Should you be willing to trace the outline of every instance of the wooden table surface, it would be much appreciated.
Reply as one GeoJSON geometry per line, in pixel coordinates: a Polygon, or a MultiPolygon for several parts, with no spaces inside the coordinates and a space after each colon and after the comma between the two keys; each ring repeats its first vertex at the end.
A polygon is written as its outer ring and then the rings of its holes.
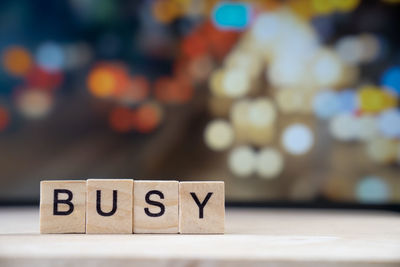
{"type": "Polygon", "coordinates": [[[400,266],[400,215],[396,213],[380,212],[305,210],[227,209],[226,214],[226,235],[154,235],[144,234],[122,235],[83,235],[79,234],[55,235],[40,235],[38,224],[38,208],[0,208],[0,266],[106,266],[131,266],[135,264],[144,266],[263,266],[267,263],[271,266],[335,266],[339,263],[343,266],[400,266]]]}

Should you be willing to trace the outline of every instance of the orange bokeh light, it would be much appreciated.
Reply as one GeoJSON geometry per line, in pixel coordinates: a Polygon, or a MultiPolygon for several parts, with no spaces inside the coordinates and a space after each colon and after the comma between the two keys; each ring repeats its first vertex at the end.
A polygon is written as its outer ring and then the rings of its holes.
{"type": "Polygon", "coordinates": [[[162,111],[160,107],[156,104],[154,103],[146,103],[141,106],[136,110],[134,119],[135,127],[136,130],[141,133],[149,133],[155,130],[160,123],[162,119],[162,111]]]}
{"type": "Polygon", "coordinates": [[[31,69],[32,65],[32,61],[30,53],[25,49],[23,47],[17,46],[13,46],[11,47],[6,49],[3,53],[2,61],[4,69],[10,74],[16,76],[23,76],[31,69]]]}
{"type": "Polygon", "coordinates": [[[121,95],[123,91],[127,89],[130,81],[129,76],[126,69],[123,65],[115,63],[100,63],[91,70],[88,76],[87,82],[87,86],[92,94],[97,97],[102,98],[107,98],[115,95],[117,96],[121,95]]]}
{"type": "Polygon", "coordinates": [[[179,4],[175,1],[165,0],[157,0],[153,3],[152,8],[152,13],[155,19],[160,22],[163,23],[169,23],[171,22],[178,17],[182,13],[182,9],[179,4]]]}
{"type": "Polygon", "coordinates": [[[113,75],[115,80],[114,94],[117,96],[121,95],[129,86],[131,80],[126,67],[125,65],[118,63],[113,63],[106,66],[110,71],[113,75]]]}
{"type": "Polygon", "coordinates": [[[144,100],[148,97],[149,93],[150,87],[149,83],[146,77],[139,75],[138,75],[131,78],[127,86],[126,90],[123,90],[120,95],[120,100],[125,103],[129,103],[131,104],[139,102],[144,100]]]}
{"type": "Polygon", "coordinates": [[[4,107],[0,107],[0,131],[4,131],[8,126],[10,121],[10,116],[8,111],[4,107]]]}
{"type": "Polygon", "coordinates": [[[178,78],[162,77],[155,82],[154,89],[155,95],[158,100],[165,103],[171,103],[173,104],[184,103],[188,101],[192,98],[193,94],[193,88],[188,80],[183,77],[178,78]]]}
{"type": "Polygon", "coordinates": [[[88,78],[87,85],[90,91],[93,95],[101,98],[105,98],[110,96],[112,95],[116,85],[116,80],[113,74],[109,69],[103,68],[97,68],[93,70],[89,74],[88,78]]]}

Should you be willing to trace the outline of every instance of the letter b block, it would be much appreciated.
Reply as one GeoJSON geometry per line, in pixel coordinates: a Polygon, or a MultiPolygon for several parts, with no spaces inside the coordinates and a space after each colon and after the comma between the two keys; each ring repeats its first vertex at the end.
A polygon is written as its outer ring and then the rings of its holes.
{"type": "Polygon", "coordinates": [[[179,219],[178,214],[178,203],[179,195],[178,193],[179,185],[178,181],[134,181],[134,218],[133,227],[134,233],[178,233],[178,223],[179,219]]]}
{"type": "Polygon", "coordinates": [[[132,233],[132,223],[133,201],[132,195],[133,193],[133,179],[87,179],[87,210],[86,233],[91,234],[125,234],[132,233]]]}
{"type": "Polygon", "coordinates": [[[63,181],[63,180],[53,181],[41,181],[40,208],[40,232],[45,234],[48,233],[85,233],[85,215],[86,193],[86,181],[76,180],[63,181]]]}
{"type": "Polygon", "coordinates": [[[225,215],[225,201],[224,182],[180,182],[179,187],[179,227],[180,233],[197,234],[220,234],[224,233],[225,215]]]}

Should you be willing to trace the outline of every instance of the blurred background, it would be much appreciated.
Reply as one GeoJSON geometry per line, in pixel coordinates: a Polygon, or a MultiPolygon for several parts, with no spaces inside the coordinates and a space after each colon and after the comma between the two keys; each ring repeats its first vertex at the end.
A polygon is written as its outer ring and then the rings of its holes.
{"type": "Polygon", "coordinates": [[[198,180],[226,180],[226,201],[237,203],[312,203],[320,205],[338,203],[393,205],[400,204],[400,34],[400,0],[367,1],[355,0],[263,0],[255,1],[176,0],[119,1],[109,0],[30,1],[15,0],[0,2],[0,203],[36,203],[39,198],[39,180],[46,179],[118,178],[198,180]]]}

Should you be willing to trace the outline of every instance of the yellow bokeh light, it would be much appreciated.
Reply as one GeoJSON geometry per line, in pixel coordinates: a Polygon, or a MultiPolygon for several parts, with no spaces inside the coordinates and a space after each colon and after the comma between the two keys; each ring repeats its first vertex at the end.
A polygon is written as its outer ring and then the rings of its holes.
{"type": "MultiPolygon", "coordinates": [[[[362,0],[332,0],[333,6],[338,10],[344,12],[348,12],[352,11],[358,7],[361,1],[362,0]]],[[[321,2],[323,2],[322,0],[321,2]]]]}
{"type": "Polygon", "coordinates": [[[305,104],[304,97],[304,93],[299,90],[288,88],[282,89],[284,88],[277,90],[275,97],[276,102],[280,110],[285,113],[294,113],[298,112],[302,110],[305,104]]]}
{"type": "Polygon", "coordinates": [[[248,141],[249,131],[248,132],[249,127],[248,118],[248,112],[251,102],[250,100],[246,99],[241,99],[233,104],[230,111],[230,119],[234,127],[236,140],[239,142],[244,142],[248,141]]]}
{"type": "Polygon", "coordinates": [[[316,15],[325,15],[334,12],[335,8],[334,2],[329,0],[312,0],[312,7],[316,15]]]}
{"type": "Polygon", "coordinates": [[[361,111],[366,112],[377,112],[396,106],[397,101],[395,97],[387,92],[382,90],[378,87],[374,86],[365,86],[360,89],[359,94],[359,102],[361,111]]]}
{"type": "Polygon", "coordinates": [[[259,127],[252,125],[248,125],[250,126],[246,129],[248,142],[257,147],[265,146],[266,145],[272,142],[275,135],[275,129],[274,125],[259,127]]]}
{"type": "Polygon", "coordinates": [[[222,97],[226,96],[226,95],[223,88],[222,83],[224,76],[224,72],[221,68],[220,70],[216,70],[212,73],[210,78],[209,81],[209,87],[212,94],[217,97],[222,97]]]}
{"type": "Polygon", "coordinates": [[[370,158],[372,161],[383,164],[389,164],[395,161],[396,160],[397,150],[397,142],[393,140],[381,138],[376,138],[367,143],[367,154],[370,158]]]}

